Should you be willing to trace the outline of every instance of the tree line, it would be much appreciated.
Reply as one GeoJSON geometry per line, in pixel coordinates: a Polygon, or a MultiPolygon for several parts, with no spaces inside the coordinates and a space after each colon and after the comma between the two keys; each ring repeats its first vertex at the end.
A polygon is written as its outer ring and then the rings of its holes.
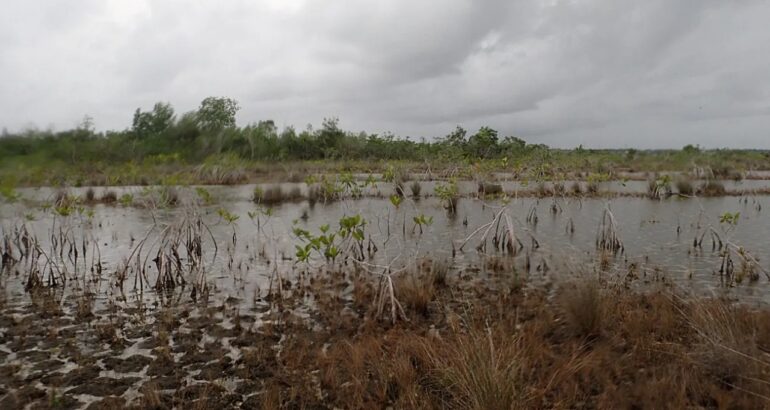
{"type": "Polygon", "coordinates": [[[472,135],[459,126],[445,137],[432,141],[399,138],[389,133],[383,135],[351,132],[341,129],[337,118],[325,119],[318,129],[309,126],[301,131],[291,126],[279,129],[271,119],[238,127],[235,118],[240,107],[237,101],[223,97],[207,97],[196,110],[178,115],[170,103],[158,102],[149,110],[135,109],[131,127],[122,131],[96,132],[89,117],[73,129],[58,132],[31,130],[12,134],[4,131],[0,140],[0,157],[30,156],[43,160],[56,160],[70,162],[95,161],[136,161],[152,156],[169,156],[190,162],[199,161],[216,154],[231,153],[248,160],[300,160],[355,159],[409,160],[420,161],[427,159],[497,158],[548,147],[529,144],[516,137],[499,138],[497,130],[484,126],[472,135]]]}

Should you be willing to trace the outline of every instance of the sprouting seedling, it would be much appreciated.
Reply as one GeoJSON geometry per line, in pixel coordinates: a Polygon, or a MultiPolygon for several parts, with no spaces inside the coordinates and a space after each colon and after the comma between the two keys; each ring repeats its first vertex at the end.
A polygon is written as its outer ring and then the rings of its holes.
{"type": "Polygon", "coordinates": [[[312,249],[312,245],[309,243],[304,246],[296,245],[295,246],[296,250],[297,250],[295,255],[296,255],[298,261],[300,262],[307,263],[309,260],[311,253],[312,249]]]}
{"type": "Polygon", "coordinates": [[[395,168],[391,165],[389,165],[383,173],[382,178],[385,182],[391,182],[395,181],[396,173],[395,168]]]}
{"type": "Polygon", "coordinates": [[[69,205],[59,205],[61,206],[57,206],[54,208],[54,212],[60,216],[65,217],[71,215],[73,211],[73,207],[69,205]]]}
{"type": "Polygon", "coordinates": [[[247,211],[247,214],[252,223],[255,223],[258,231],[262,231],[262,223],[260,219],[260,214],[266,217],[265,225],[267,224],[270,218],[273,214],[273,208],[265,208],[259,207],[254,211],[247,211]]]}
{"type": "Polygon", "coordinates": [[[122,205],[127,207],[132,205],[133,203],[134,198],[132,194],[126,193],[119,198],[119,203],[122,205]]]}
{"type": "Polygon", "coordinates": [[[15,189],[12,183],[7,182],[0,185],[0,195],[5,201],[10,202],[15,202],[21,198],[21,196],[15,189]]]}
{"type": "Polygon", "coordinates": [[[403,197],[402,197],[398,195],[391,195],[389,199],[390,199],[390,202],[398,209],[403,200],[403,197]]]}
{"type": "Polygon", "coordinates": [[[369,174],[364,182],[363,186],[366,187],[370,186],[374,186],[376,183],[376,178],[371,174],[369,174]]]}
{"type": "Polygon", "coordinates": [[[296,226],[293,227],[293,234],[304,244],[300,245],[295,245],[297,261],[308,263],[313,253],[323,256],[326,260],[334,263],[337,257],[343,253],[344,246],[343,245],[348,238],[352,238],[358,246],[359,256],[363,254],[363,246],[364,234],[363,227],[366,223],[360,215],[345,217],[340,218],[339,230],[333,232],[329,224],[320,225],[319,229],[320,233],[315,235],[309,231],[296,226]]]}
{"type": "Polygon", "coordinates": [[[419,231],[421,235],[423,232],[423,226],[429,226],[431,225],[433,221],[433,216],[427,217],[423,214],[421,214],[417,216],[412,217],[415,225],[414,224],[412,231],[413,232],[416,227],[419,227],[419,231]]]}
{"type": "Polygon", "coordinates": [[[453,177],[447,185],[441,184],[437,185],[434,189],[435,194],[445,203],[445,207],[449,212],[454,213],[456,210],[457,200],[459,196],[459,192],[456,181],[453,177]]]}
{"type": "Polygon", "coordinates": [[[720,224],[737,225],[738,222],[740,218],[740,212],[732,213],[728,212],[724,212],[720,217],[720,224]]]}
{"type": "Polygon", "coordinates": [[[227,210],[223,208],[221,208],[217,210],[218,215],[225,221],[226,221],[229,226],[239,219],[239,216],[231,213],[227,210]]]}
{"type": "Polygon", "coordinates": [[[200,187],[196,187],[195,189],[198,196],[205,205],[213,204],[214,200],[213,195],[206,188],[200,187]]]}

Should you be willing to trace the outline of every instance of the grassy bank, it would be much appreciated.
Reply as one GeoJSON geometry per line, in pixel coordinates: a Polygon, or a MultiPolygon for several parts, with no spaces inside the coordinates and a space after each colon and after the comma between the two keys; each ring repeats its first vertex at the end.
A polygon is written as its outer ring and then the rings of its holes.
{"type": "Polygon", "coordinates": [[[482,179],[494,180],[494,173],[504,173],[517,180],[540,181],[578,180],[595,181],[630,179],[647,179],[661,172],[686,173],[694,177],[722,179],[766,178],[752,174],[748,171],[770,170],[770,158],[759,152],[706,152],[683,158],[676,152],[655,152],[635,153],[635,160],[627,160],[623,151],[601,151],[586,153],[551,150],[546,161],[541,158],[527,157],[516,159],[455,159],[427,158],[423,161],[370,159],[328,160],[254,161],[227,154],[210,156],[197,163],[173,157],[152,157],[137,161],[109,162],[96,160],[72,162],[40,159],[34,156],[4,157],[0,167],[0,180],[4,186],[22,187],[29,186],[115,186],[138,185],[228,185],[269,182],[302,182],[312,175],[355,173],[370,174],[386,174],[394,170],[406,174],[438,179],[456,178],[461,180],[482,179]]]}

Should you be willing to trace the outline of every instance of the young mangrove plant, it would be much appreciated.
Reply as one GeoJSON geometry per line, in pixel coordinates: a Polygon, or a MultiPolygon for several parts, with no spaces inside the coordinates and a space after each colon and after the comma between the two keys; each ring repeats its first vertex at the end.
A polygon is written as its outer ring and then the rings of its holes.
{"type": "Polygon", "coordinates": [[[415,229],[419,227],[419,233],[423,235],[423,226],[429,226],[431,225],[433,221],[433,217],[427,217],[423,214],[419,214],[421,215],[415,216],[413,218],[414,224],[412,229],[412,233],[414,233],[415,229]]]}
{"type": "Polygon", "coordinates": [[[457,209],[457,204],[459,197],[459,191],[456,180],[455,178],[451,178],[447,184],[437,184],[434,189],[434,191],[437,197],[440,198],[444,205],[444,208],[450,213],[455,213],[457,209]]]}
{"type": "Polygon", "coordinates": [[[672,194],[671,183],[671,177],[667,174],[659,177],[653,180],[648,181],[648,197],[651,199],[661,199],[669,196],[672,194]]]}
{"type": "MultiPolygon", "coordinates": [[[[339,255],[343,255],[344,260],[351,256],[354,260],[363,261],[366,256],[364,244],[365,234],[364,228],[367,222],[359,214],[340,218],[339,229],[332,232],[328,224],[319,227],[320,234],[315,235],[308,231],[295,226],[292,233],[304,244],[295,246],[297,262],[309,263],[313,253],[321,256],[328,262],[334,263],[339,255]]],[[[371,255],[372,250],[371,242],[368,251],[371,255]]]]}
{"type": "Polygon", "coordinates": [[[405,196],[405,187],[407,176],[403,169],[393,167],[390,164],[383,174],[383,179],[385,182],[389,182],[393,184],[394,190],[397,195],[401,196],[405,196]]]}
{"type": "Polygon", "coordinates": [[[599,250],[611,251],[615,254],[623,252],[624,248],[623,244],[618,235],[618,228],[616,220],[608,205],[607,205],[603,211],[597,234],[596,245],[599,250]]]}

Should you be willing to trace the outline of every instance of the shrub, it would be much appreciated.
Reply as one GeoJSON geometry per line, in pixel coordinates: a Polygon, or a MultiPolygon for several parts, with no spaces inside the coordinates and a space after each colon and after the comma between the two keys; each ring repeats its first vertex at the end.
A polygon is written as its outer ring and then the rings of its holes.
{"type": "Polygon", "coordinates": [[[694,188],[691,182],[685,179],[679,179],[676,183],[676,188],[679,194],[681,195],[692,196],[694,192],[694,188]]]}
{"type": "Polygon", "coordinates": [[[102,202],[106,204],[112,204],[116,202],[117,202],[117,196],[115,192],[110,190],[108,190],[103,193],[101,197],[101,202],[102,202]]]}

